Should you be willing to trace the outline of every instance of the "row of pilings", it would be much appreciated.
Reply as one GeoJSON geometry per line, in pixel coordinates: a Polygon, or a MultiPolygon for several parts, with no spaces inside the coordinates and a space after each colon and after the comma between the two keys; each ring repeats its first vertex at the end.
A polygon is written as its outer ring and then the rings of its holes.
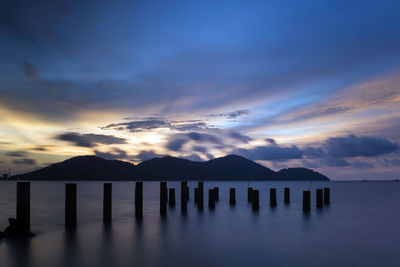
{"type": "MultiPolygon", "coordinates": [[[[16,208],[17,220],[26,232],[30,232],[30,182],[17,182],[17,203],[16,208]]],[[[68,182],[65,186],[65,226],[74,228],[77,224],[77,184],[68,182]]],[[[167,216],[167,205],[173,208],[176,204],[176,199],[175,188],[167,188],[167,182],[160,182],[160,212],[161,216],[167,216]]],[[[112,183],[104,183],[103,202],[103,222],[111,222],[112,218],[112,183]]],[[[135,217],[140,218],[143,216],[143,182],[135,182],[135,217]]],[[[316,208],[321,209],[325,205],[330,204],[330,188],[324,188],[322,189],[316,189],[316,208]]],[[[194,202],[199,210],[204,210],[204,182],[198,182],[198,186],[194,190],[194,202]]],[[[247,194],[247,200],[251,205],[253,210],[258,210],[260,206],[259,203],[259,190],[248,187],[247,194]]],[[[182,214],[187,212],[187,204],[189,200],[189,188],[185,180],[181,184],[181,200],[180,202],[182,214]]],[[[219,188],[215,187],[208,189],[208,205],[209,209],[214,209],[216,204],[219,200],[219,188]]],[[[307,190],[303,192],[303,211],[307,213],[311,211],[311,191],[307,190]]],[[[271,207],[277,206],[277,199],[276,188],[270,188],[270,199],[269,203],[271,207]]],[[[229,188],[229,205],[236,205],[236,188],[229,188]]],[[[285,187],[283,200],[284,204],[290,204],[290,188],[285,187]]]]}
{"type": "MultiPolygon", "coordinates": [[[[330,188],[324,187],[326,188],[322,188],[316,189],[316,208],[320,209],[323,208],[323,205],[330,205],[330,188]]],[[[248,202],[252,203],[252,209],[255,210],[259,209],[259,190],[255,190],[251,187],[248,187],[247,196],[248,202]]],[[[303,208],[302,208],[304,212],[311,212],[311,191],[306,189],[303,193],[303,208]]],[[[270,200],[269,202],[271,207],[277,206],[277,201],[276,188],[270,188],[270,200]]],[[[284,203],[289,205],[290,201],[290,188],[286,187],[284,189],[284,203]]]]}

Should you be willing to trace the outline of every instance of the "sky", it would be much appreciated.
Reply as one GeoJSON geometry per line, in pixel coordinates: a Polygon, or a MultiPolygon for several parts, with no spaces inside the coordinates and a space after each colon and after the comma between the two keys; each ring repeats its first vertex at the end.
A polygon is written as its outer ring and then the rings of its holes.
{"type": "Polygon", "coordinates": [[[282,168],[302,166],[319,171],[334,180],[378,179],[385,180],[400,178],[400,36],[399,1],[254,1],[132,1],[107,1],[3,0],[0,4],[0,172],[19,173],[36,169],[78,155],[95,155],[108,159],[120,159],[137,164],[152,157],[168,155],[201,161],[232,154],[242,155],[276,171],[282,168]]]}

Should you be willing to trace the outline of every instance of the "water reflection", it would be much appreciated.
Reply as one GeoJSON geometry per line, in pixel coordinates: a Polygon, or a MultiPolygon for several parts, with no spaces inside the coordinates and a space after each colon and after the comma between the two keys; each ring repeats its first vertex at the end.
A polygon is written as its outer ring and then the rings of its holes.
{"type": "MultiPolygon", "coordinates": [[[[10,267],[29,266],[51,267],[58,266],[114,266],[243,266],[253,265],[290,266],[345,266],[349,257],[359,265],[373,265],[390,266],[398,256],[400,249],[396,245],[400,235],[396,222],[400,220],[400,214],[392,211],[400,209],[399,196],[400,184],[379,183],[363,185],[348,183],[332,183],[331,188],[336,187],[334,203],[319,210],[315,208],[315,200],[312,199],[311,213],[303,213],[302,208],[302,192],[305,183],[291,184],[291,204],[283,205],[283,198],[278,197],[278,206],[274,208],[269,207],[268,191],[260,194],[260,209],[254,212],[247,200],[247,183],[237,182],[237,205],[229,205],[229,189],[233,183],[219,183],[221,197],[214,210],[208,210],[208,202],[201,212],[192,201],[188,203],[187,213],[181,213],[179,199],[175,209],[169,208],[166,217],[161,217],[159,211],[159,183],[148,183],[144,188],[144,209],[143,218],[138,219],[134,218],[132,192],[129,183],[116,183],[114,188],[117,193],[114,200],[113,220],[111,224],[103,224],[101,219],[102,203],[102,194],[87,194],[83,192],[93,190],[90,184],[81,192],[79,201],[81,212],[78,217],[78,229],[64,229],[63,212],[49,212],[59,210],[64,205],[63,186],[57,186],[62,192],[55,195],[51,184],[46,187],[32,186],[32,204],[35,208],[32,213],[32,230],[40,234],[31,239],[23,240],[0,239],[0,266],[10,267]],[[38,207],[51,195],[53,202],[47,202],[48,208],[39,212],[38,207]],[[360,248],[355,252],[354,247],[360,248]]],[[[0,187],[0,202],[8,203],[11,193],[0,187]]],[[[283,188],[289,184],[282,183],[262,186],[267,188],[272,187],[283,188]]],[[[16,211],[14,206],[3,209],[3,214],[12,214],[16,211]]]]}
{"type": "Polygon", "coordinates": [[[96,257],[98,261],[97,266],[111,266],[117,262],[117,258],[115,256],[116,254],[114,250],[115,248],[112,236],[113,232],[113,227],[112,223],[104,223],[102,229],[102,238],[100,244],[99,254],[98,257],[96,257]]]}
{"type": "Polygon", "coordinates": [[[32,238],[28,237],[29,238],[21,238],[9,239],[5,240],[4,237],[2,241],[0,242],[7,246],[7,250],[10,257],[10,266],[22,267],[31,266],[32,261],[31,258],[31,246],[32,238]]]}
{"type": "Polygon", "coordinates": [[[64,242],[63,241],[64,246],[64,250],[63,248],[64,255],[62,260],[61,261],[66,267],[71,266],[77,266],[79,262],[79,244],[77,240],[78,230],[75,228],[66,228],[64,232],[64,238],[63,236],[64,242]]]}

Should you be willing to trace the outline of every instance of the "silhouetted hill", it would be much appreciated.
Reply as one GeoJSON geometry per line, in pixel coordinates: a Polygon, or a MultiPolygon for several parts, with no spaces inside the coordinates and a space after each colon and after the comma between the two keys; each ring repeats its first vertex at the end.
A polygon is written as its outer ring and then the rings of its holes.
{"type": "Polygon", "coordinates": [[[279,171],[278,174],[281,178],[283,180],[312,180],[329,181],[328,177],[318,172],[314,171],[313,170],[301,167],[297,167],[295,168],[286,168],[279,171]]]}
{"type": "Polygon", "coordinates": [[[203,162],[197,162],[184,159],[168,156],[160,158],[154,158],[143,162],[136,166],[135,178],[139,179],[148,180],[170,180],[199,179],[203,178],[205,174],[202,167],[203,162]]]}
{"type": "Polygon", "coordinates": [[[78,156],[69,159],[32,172],[16,176],[25,179],[52,180],[131,180],[133,175],[132,176],[135,166],[132,164],[127,162],[115,160],[108,160],[95,156],[78,156]]]}
{"type": "Polygon", "coordinates": [[[154,158],[143,162],[136,166],[127,162],[115,160],[107,160],[94,156],[80,156],[69,159],[29,173],[15,176],[13,178],[40,180],[150,180],[258,180],[329,180],[326,176],[305,168],[296,168],[286,169],[276,172],[266,167],[240,156],[234,155],[229,155],[224,157],[213,159],[206,162],[199,162],[168,156],[160,158],[154,158]]]}
{"type": "Polygon", "coordinates": [[[276,173],[270,169],[255,162],[247,159],[243,157],[236,155],[229,155],[224,157],[213,159],[203,163],[205,171],[210,179],[215,180],[280,180],[276,173]]]}

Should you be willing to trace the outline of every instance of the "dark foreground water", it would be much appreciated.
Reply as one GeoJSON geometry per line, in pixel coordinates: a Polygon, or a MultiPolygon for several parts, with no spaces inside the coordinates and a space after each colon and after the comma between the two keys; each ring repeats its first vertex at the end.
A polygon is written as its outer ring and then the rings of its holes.
{"type": "MultiPolygon", "coordinates": [[[[220,200],[213,211],[208,210],[206,195],[204,212],[199,212],[193,202],[193,189],[197,183],[189,182],[190,198],[187,215],[183,216],[180,211],[180,183],[169,182],[168,187],[176,187],[177,205],[175,209],[168,208],[168,216],[164,219],[159,216],[159,182],[144,182],[144,218],[138,222],[134,217],[134,182],[113,182],[113,221],[110,227],[102,224],[102,182],[78,182],[78,226],[75,232],[64,229],[64,182],[31,182],[31,229],[37,236],[26,240],[0,239],[0,266],[208,266],[400,266],[400,182],[315,182],[311,185],[312,195],[312,212],[305,216],[302,211],[302,190],[309,188],[310,182],[250,182],[251,186],[260,190],[260,210],[255,213],[247,202],[247,182],[205,182],[205,192],[212,186],[220,186],[220,200]],[[315,189],[325,186],[331,187],[331,205],[321,210],[315,210],[315,189]],[[277,187],[278,207],[269,208],[269,187],[277,187]],[[237,189],[237,206],[229,206],[229,186],[237,189]],[[291,188],[291,205],[283,205],[283,188],[287,186],[291,188]]],[[[0,182],[0,228],[4,229],[10,216],[15,217],[16,182],[0,182]]]]}

